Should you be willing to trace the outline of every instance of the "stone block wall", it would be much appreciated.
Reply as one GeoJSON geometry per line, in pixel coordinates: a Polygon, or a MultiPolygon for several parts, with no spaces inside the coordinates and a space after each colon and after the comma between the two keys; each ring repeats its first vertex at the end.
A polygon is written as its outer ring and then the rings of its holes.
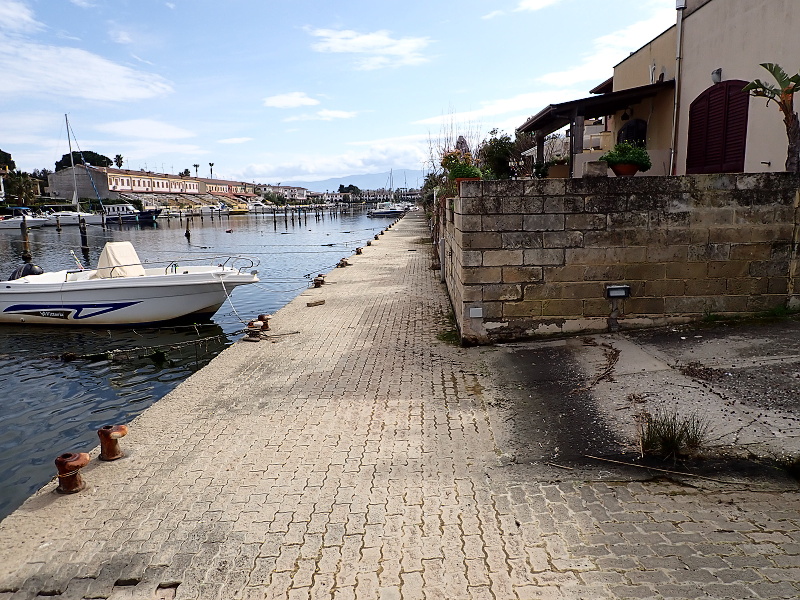
{"type": "Polygon", "coordinates": [[[478,343],[527,338],[545,334],[655,325],[698,319],[709,313],[725,315],[754,313],[792,302],[800,280],[795,278],[800,177],[784,173],[764,174],[730,174],[672,177],[602,178],[461,182],[459,198],[449,199],[442,234],[444,275],[464,342],[478,343]],[[629,284],[631,296],[614,304],[606,296],[606,285],[629,284]]]}

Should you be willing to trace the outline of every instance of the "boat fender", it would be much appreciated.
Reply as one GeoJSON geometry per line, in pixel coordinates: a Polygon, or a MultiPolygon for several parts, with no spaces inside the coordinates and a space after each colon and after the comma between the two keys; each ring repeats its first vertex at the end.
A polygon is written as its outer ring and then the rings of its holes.
{"type": "Polygon", "coordinates": [[[31,263],[27,262],[16,269],[11,275],[8,280],[10,281],[18,279],[30,275],[39,275],[44,273],[44,270],[40,267],[31,263]]]}

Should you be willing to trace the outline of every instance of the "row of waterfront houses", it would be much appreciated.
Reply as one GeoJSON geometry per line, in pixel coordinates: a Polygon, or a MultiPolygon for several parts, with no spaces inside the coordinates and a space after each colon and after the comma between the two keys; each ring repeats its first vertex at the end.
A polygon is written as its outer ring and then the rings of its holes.
{"type": "MultiPolygon", "coordinates": [[[[76,165],[48,175],[47,195],[54,200],[71,201],[77,186],[78,198],[98,198],[102,200],[128,200],[133,195],[142,196],[156,204],[169,204],[158,200],[170,200],[169,196],[179,195],[185,199],[209,197],[249,203],[257,199],[273,196],[284,198],[291,202],[317,201],[322,202],[341,202],[346,200],[346,194],[336,192],[314,193],[303,187],[282,185],[261,184],[219,179],[210,179],[161,173],[82,165],[76,165]]],[[[419,199],[419,192],[415,190],[396,190],[365,190],[359,200],[369,202],[386,201],[398,198],[413,200],[419,199]]]]}
{"type": "Polygon", "coordinates": [[[54,199],[71,200],[77,184],[78,198],[98,198],[102,200],[122,200],[126,194],[167,194],[228,196],[248,201],[271,193],[295,201],[305,201],[308,197],[308,190],[302,187],[263,185],[239,181],[190,177],[162,173],[80,165],[54,172],[48,176],[47,195],[54,199]]]}

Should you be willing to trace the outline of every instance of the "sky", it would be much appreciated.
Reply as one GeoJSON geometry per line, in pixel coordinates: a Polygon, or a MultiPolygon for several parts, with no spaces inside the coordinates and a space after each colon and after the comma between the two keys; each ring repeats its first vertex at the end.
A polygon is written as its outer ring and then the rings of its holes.
{"type": "Polygon", "coordinates": [[[589,96],[589,90],[612,75],[614,65],[676,22],[674,0],[443,0],[0,0],[0,149],[10,153],[20,170],[52,167],[68,150],[64,117],[66,113],[79,147],[112,157],[122,154],[125,168],[176,173],[199,163],[198,175],[218,178],[276,184],[425,167],[434,149],[461,133],[475,144],[495,128],[510,134],[527,119],[549,104],[589,96]]]}

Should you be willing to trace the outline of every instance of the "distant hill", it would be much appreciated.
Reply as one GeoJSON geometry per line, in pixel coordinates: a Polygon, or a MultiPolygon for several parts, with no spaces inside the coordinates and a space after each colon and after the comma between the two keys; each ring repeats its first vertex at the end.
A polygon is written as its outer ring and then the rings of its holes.
{"type": "MultiPolygon", "coordinates": [[[[328,179],[317,181],[287,181],[280,184],[302,187],[315,192],[337,191],[340,185],[354,185],[361,189],[377,189],[389,187],[390,172],[383,173],[355,175],[328,179]]],[[[411,170],[401,169],[392,172],[393,188],[397,189],[402,187],[417,188],[422,186],[424,179],[424,172],[420,170],[411,170]]]]}

